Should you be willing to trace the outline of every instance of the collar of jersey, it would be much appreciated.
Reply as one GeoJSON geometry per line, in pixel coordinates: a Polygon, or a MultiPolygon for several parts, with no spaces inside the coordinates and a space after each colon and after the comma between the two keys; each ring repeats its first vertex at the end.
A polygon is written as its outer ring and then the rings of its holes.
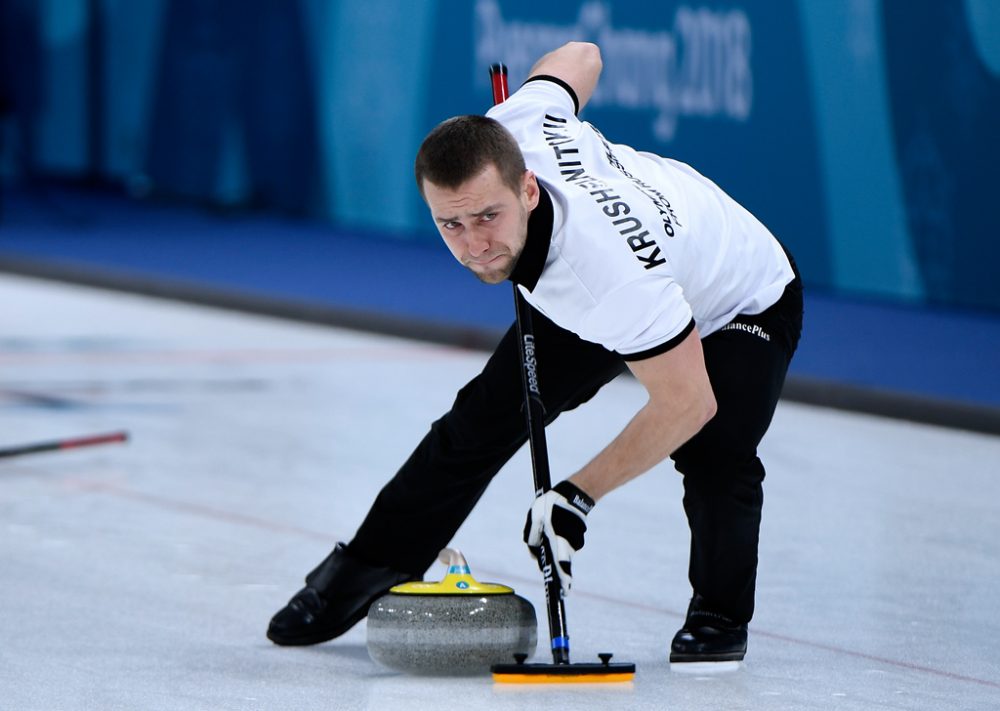
{"type": "Polygon", "coordinates": [[[509,280],[516,284],[523,286],[530,292],[535,288],[544,268],[551,243],[554,220],[553,204],[548,192],[539,182],[539,203],[529,216],[526,243],[509,280]]]}

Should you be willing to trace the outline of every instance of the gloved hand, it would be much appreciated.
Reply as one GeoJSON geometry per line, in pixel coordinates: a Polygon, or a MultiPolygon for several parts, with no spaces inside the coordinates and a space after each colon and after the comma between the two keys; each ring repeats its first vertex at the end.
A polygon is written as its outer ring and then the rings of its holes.
{"type": "Polygon", "coordinates": [[[541,569],[540,552],[543,534],[551,544],[556,563],[552,571],[558,576],[563,596],[569,593],[572,581],[572,556],[583,547],[586,528],[586,517],[596,502],[577,486],[566,480],[536,498],[528,514],[524,530],[524,540],[541,569]]]}

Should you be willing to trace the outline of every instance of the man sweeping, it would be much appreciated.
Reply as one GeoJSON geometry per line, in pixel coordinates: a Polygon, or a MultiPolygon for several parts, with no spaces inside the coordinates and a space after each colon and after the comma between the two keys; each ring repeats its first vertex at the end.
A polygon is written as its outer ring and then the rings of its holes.
{"type": "MultiPolygon", "coordinates": [[[[425,139],[416,159],[416,180],[442,238],[456,259],[487,284],[513,281],[532,310],[547,421],[583,403],[627,367],[648,392],[648,401],[622,431],[586,465],[537,499],[528,512],[524,539],[534,553],[544,532],[553,543],[563,593],[571,590],[573,554],[583,546],[587,515],[602,497],[670,457],[684,478],[684,506],[691,532],[689,579],[693,590],[685,623],[671,641],[671,663],[742,660],[747,649],[747,625],[753,614],[764,469],[756,450],[769,425],[800,333],[802,317],[801,283],[790,255],[759,220],[688,165],[612,142],[578,116],[593,92],[603,67],[597,46],[573,41],[541,58],[520,90],[483,116],[457,116],[438,125],[425,139]]],[[[463,522],[493,477],[527,439],[521,399],[519,346],[512,327],[476,378],[469,382],[377,498],[351,543],[339,545],[306,579],[306,584],[271,621],[268,638],[281,645],[313,644],[337,637],[363,618],[371,602],[394,584],[419,577],[463,522]]]]}

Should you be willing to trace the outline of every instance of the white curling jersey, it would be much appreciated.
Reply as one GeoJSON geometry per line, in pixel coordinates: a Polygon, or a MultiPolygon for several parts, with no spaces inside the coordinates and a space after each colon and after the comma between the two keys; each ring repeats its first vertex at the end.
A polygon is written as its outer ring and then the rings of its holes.
{"type": "Polygon", "coordinates": [[[682,341],[696,324],[702,338],[720,329],[739,314],[758,314],[776,302],[794,274],[783,248],[763,224],[712,182],[684,163],[608,142],[596,128],[576,117],[577,100],[570,86],[553,77],[533,77],[506,101],[486,113],[511,131],[543,190],[540,205],[530,214],[528,242],[512,277],[528,302],[560,326],[633,360],[662,353],[682,341]]]}

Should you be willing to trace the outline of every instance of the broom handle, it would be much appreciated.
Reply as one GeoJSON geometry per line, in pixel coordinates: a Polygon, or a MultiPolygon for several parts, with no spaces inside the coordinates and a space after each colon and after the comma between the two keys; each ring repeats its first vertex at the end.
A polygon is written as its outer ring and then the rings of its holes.
{"type": "MultiPolygon", "coordinates": [[[[552,488],[545,433],[545,410],[539,389],[537,361],[532,324],[531,308],[521,295],[515,283],[513,290],[526,420],[536,498],[552,488]]],[[[554,574],[555,559],[550,541],[543,533],[540,549],[539,562],[543,575],[553,660],[557,664],[569,664],[569,641],[564,602],[559,582],[554,574]]],[[[509,95],[506,66],[497,62],[490,67],[490,72],[494,104],[502,103],[509,95]]]]}
{"type": "Polygon", "coordinates": [[[70,449],[110,443],[125,442],[128,438],[128,433],[123,431],[112,432],[112,433],[40,442],[29,444],[0,448],[0,458],[14,457],[29,454],[70,449]]]}

